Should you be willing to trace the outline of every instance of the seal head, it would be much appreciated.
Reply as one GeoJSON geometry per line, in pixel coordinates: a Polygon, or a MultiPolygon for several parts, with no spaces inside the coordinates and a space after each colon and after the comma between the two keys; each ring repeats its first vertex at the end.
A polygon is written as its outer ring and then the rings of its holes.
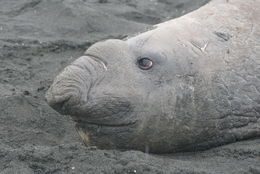
{"type": "MultiPolygon", "coordinates": [[[[71,115],[76,122],[77,131],[85,143],[107,149],[133,149],[158,153],[205,149],[239,140],[260,136],[259,120],[260,116],[259,101],[259,93],[260,79],[255,75],[259,74],[259,53],[252,51],[256,46],[254,40],[260,36],[256,31],[244,24],[251,20],[256,26],[260,21],[246,13],[239,13],[243,10],[251,9],[251,4],[238,0],[232,3],[223,5],[220,1],[215,1],[199,10],[183,17],[160,24],[154,29],[123,41],[119,40],[109,40],[97,43],[90,47],[83,56],[76,60],[57,76],[46,95],[48,104],[62,114],[71,115]],[[241,39],[246,39],[248,46],[241,45],[241,39]],[[222,31],[215,30],[221,23],[222,31]],[[227,18],[233,20],[232,26],[227,18]]],[[[252,12],[260,13],[253,9],[252,12]]]]}

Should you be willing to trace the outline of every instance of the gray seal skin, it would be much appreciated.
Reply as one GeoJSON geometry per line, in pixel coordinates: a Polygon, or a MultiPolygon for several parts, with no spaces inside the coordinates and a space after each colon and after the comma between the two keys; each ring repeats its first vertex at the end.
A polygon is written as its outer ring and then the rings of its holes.
{"type": "Polygon", "coordinates": [[[71,115],[76,124],[76,128],[85,144],[98,147],[102,149],[132,149],[157,153],[200,150],[249,138],[255,138],[260,136],[260,20],[260,0],[215,0],[195,11],[184,16],[157,25],[151,30],[123,40],[108,40],[96,43],[87,50],[84,55],[76,60],[68,66],[57,76],[46,95],[48,104],[62,114],[71,115]]]}

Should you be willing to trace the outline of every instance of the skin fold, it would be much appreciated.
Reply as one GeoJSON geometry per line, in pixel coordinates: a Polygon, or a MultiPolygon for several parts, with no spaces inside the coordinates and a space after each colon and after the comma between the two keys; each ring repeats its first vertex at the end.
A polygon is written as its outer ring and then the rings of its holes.
{"type": "Polygon", "coordinates": [[[46,95],[48,104],[62,114],[70,115],[76,123],[76,128],[80,136],[86,145],[93,145],[103,149],[132,149],[157,153],[184,151],[194,151],[213,147],[241,140],[260,136],[260,25],[260,2],[256,0],[215,0],[197,10],[181,17],[157,25],[151,30],[123,40],[108,40],[96,43],[87,50],[84,55],[65,68],[56,78],[46,95]],[[140,66],[140,61],[144,58],[148,58],[152,63],[152,67],[143,70],[140,66]]]}

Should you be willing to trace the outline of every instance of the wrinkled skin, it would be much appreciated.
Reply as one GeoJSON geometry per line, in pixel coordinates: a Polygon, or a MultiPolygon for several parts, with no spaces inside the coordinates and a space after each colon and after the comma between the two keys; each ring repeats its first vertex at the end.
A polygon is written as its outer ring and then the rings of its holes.
{"type": "Polygon", "coordinates": [[[157,25],[154,29],[125,40],[109,40],[97,43],[90,47],[83,56],[76,60],[57,76],[46,95],[48,103],[60,113],[70,115],[76,122],[77,131],[86,144],[108,149],[133,149],[158,153],[200,150],[236,141],[260,136],[260,53],[259,49],[260,35],[260,24],[259,1],[229,0],[231,1],[216,0],[194,12],[179,18],[157,25]],[[145,57],[153,61],[153,66],[147,70],[141,69],[138,64],[138,60],[145,57]]]}

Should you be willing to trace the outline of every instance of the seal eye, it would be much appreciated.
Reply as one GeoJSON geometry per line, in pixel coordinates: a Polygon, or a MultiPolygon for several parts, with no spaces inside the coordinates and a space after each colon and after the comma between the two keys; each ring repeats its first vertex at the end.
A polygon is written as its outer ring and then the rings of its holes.
{"type": "Polygon", "coordinates": [[[151,61],[150,59],[145,57],[146,58],[140,58],[138,61],[139,68],[144,69],[142,70],[147,70],[151,68],[153,65],[152,59],[151,61]]]}

